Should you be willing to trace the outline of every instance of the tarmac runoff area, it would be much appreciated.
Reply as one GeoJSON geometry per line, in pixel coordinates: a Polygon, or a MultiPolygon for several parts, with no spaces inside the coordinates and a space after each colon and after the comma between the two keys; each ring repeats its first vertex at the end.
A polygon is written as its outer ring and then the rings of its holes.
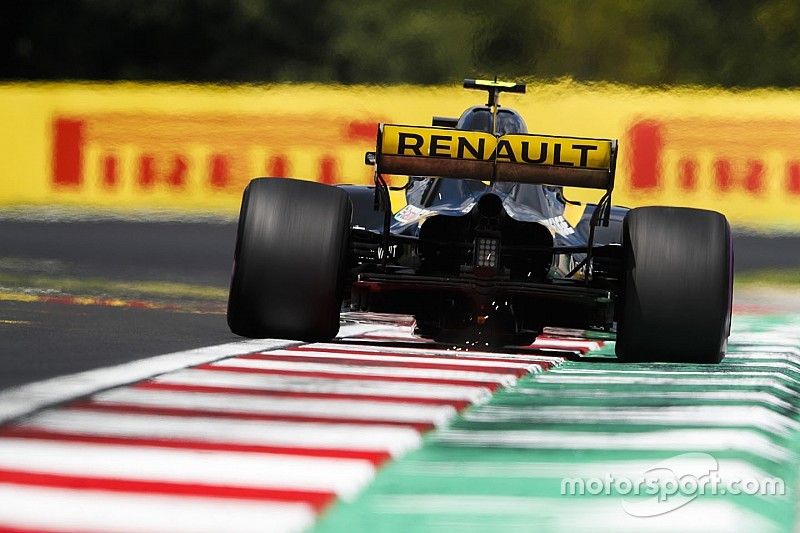
{"type": "MultiPolygon", "coordinates": [[[[407,323],[371,316],[349,316],[337,342],[313,345],[275,341],[244,341],[228,333],[223,316],[235,227],[225,223],[132,223],[119,221],[59,223],[4,221],[0,239],[0,329],[3,340],[0,370],[0,529],[23,531],[302,531],[426,531],[437,530],[644,531],[788,531],[796,529],[800,344],[800,299],[795,289],[737,285],[736,312],[728,357],[717,367],[616,364],[611,343],[554,331],[530,348],[499,353],[457,352],[413,338],[407,323]],[[658,473],[657,492],[636,495],[624,489],[658,473]]],[[[768,245],[750,239],[736,249],[739,268],[794,268],[786,262],[798,248],[792,237],[768,245]],[[777,249],[776,265],[745,260],[747,249],[777,249]]]]}

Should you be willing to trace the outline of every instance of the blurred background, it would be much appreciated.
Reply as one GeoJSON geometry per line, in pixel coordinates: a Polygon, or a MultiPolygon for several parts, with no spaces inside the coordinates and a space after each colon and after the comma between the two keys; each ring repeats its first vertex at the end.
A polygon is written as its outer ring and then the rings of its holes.
{"type": "MultiPolygon", "coordinates": [[[[529,83],[527,95],[507,95],[502,102],[522,112],[532,132],[619,138],[621,147],[615,202],[622,205],[670,204],[715,209],[726,213],[736,233],[739,278],[798,283],[800,215],[800,4],[792,0],[551,1],[527,0],[417,2],[405,0],[164,0],[157,2],[129,0],[9,0],[0,9],[0,217],[29,224],[4,233],[6,249],[14,238],[28,246],[31,224],[69,221],[180,222],[224,224],[219,243],[204,244],[220,255],[200,254],[221,273],[212,279],[222,287],[226,282],[232,232],[243,187],[254,175],[291,176],[331,183],[370,183],[371,175],[361,158],[373,145],[377,122],[429,123],[432,115],[457,116],[468,106],[482,103],[484,96],[459,88],[464,77],[495,77],[529,83]]],[[[566,191],[574,199],[592,201],[592,192],[566,191]]],[[[165,242],[190,242],[192,238],[179,235],[165,242]]],[[[403,197],[395,195],[395,209],[402,207],[403,197]]]]}
{"type": "Polygon", "coordinates": [[[491,75],[545,81],[566,77],[581,81],[602,81],[651,86],[692,85],[744,88],[761,87],[796,88],[800,74],[800,44],[796,34],[800,21],[800,6],[792,0],[744,0],[733,2],[713,0],[572,0],[556,2],[544,0],[444,0],[433,2],[390,0],[163,0],[155,3],[142,0],[32,0],[3,2],[0,75],[6,80],[117,80],[215,82],[312,82],[358,84],[452,84],[467,75],[491,75]]]}

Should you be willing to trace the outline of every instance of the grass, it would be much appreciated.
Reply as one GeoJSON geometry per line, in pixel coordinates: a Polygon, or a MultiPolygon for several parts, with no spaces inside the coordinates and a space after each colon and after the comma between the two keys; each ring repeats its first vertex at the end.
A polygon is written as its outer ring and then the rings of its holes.
{"type": "Polygon", "coordinates": [[[765,269],[737,274],[735,277],[735,286],[748,287],[779,287],[800,288],[800,268],[787,268],[785,269],[765,269]]]}
{"type": "Polygon", "coordinates": [[[185,298],[201,300],[219,300],[223,301],[227,299],[227,287],[220,287],[171,282],[151,281],[117,281],[98,279],[83,279],[41,276],[16,275],[0,273],[0,286],[27,289],[50,290],[67,293],[115,294],[138,295],[166,298],[185,298]]]}

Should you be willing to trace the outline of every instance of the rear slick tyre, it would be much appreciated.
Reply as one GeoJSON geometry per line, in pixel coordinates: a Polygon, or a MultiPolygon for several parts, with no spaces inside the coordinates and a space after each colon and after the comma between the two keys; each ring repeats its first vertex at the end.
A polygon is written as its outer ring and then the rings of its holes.
{"type": "Polygon", "coordinates": [[[634,362],[676,362],[702,364],[717,364],[724,358],[730,326],[732,297],[733,257],[730,228],[726,218],[720,213],[704,210],[670,207],[645,207],[631,210],[623,222],[623,246],[625,265],[624,291],[618,316],[616,353],[619,360],[634,362]]]}
{"type": "Polygon", "coordinates": [[[228,324],[232,332],[242,336],[254,338],[281,338],[307,341],[330,340],[338,333],[344,274],[347,267],[347,255],[352,207],[347,193],[339,188],[312,182],[279,178],[258,178],[251,181],[245,190],[241,207],[227,313],[228,324]]]}

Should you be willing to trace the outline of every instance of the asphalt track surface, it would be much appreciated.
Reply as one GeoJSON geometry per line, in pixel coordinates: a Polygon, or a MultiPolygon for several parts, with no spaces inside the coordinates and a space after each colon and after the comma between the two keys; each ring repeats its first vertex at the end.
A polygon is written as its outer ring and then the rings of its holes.
{"type": "Polygon", "coordinates": [[[235,225],[183,223],[179,224],[118,222],[28,223],[3,221],[0,225],[0,283],[11,296],[0,302],[0,388],[118,363],[153,355],[231,341],[236,338],[228,330],[224,315],[224,297],[231,265],[235,234],[235,225]],[[60,295],[96,299],[99,305],[83,304],[67,298],[53,298],[60,295]],[[26,300],[23,295],[32,295],[50,300],[26,300]],[[143,282],[155,285],[141,290],[143,282]]]}
{"type": "MultiPolygon", "coordinates": [[[[56,376],[120,363],[148,356],[236,340],[228,330],[224,318],[225,300],[235,236],[235,223],[114,221],[37,222],[0,221],[0,288],[6,292],[0,294],[0,389],[56,376]]],[[[800,266],[800,236],[766,237],[754,235],[736,235],[735,242],[737,272],[800,266]]]]}

